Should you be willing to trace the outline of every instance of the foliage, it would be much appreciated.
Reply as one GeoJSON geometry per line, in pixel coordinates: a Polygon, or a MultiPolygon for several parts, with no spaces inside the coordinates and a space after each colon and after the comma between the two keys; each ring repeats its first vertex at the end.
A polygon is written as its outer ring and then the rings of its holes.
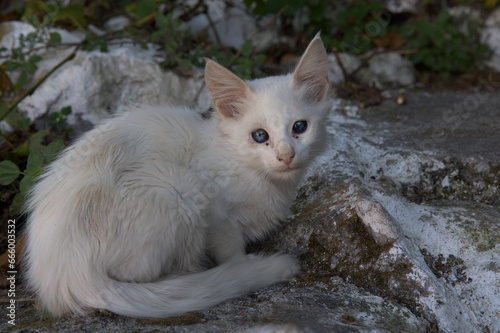
{"type": "Polygon", "coordinates": [[[29,191],[44,167],[57,157],[60,152],[65,148],[65,142],[63,138],[67,138],[72,131],[66,127],[66,118],[71,112],[71,107],[65,107],[59,112],[52,113],[49,118],[49,127],[43,130],[35,131],[29,126],[30,120],[23,117],[15,111],[10,113],[5,120],[25,139],[16,146],[10,142],[4,134],[1,138],[10,145],[12,149],[6,154],[5,159],[0,164],[0,184],[5,186],[13,184],[21,175],[19,183],[15,184],[18,188],[18,192],[14,198],[10,208],[10,214],[15,215],[21,213],[23,204],[29,191]]]}
{"type": "Polygon", "coordinates": [[[484,0],[483,2],[483,6],[488,9],[491,9],[496,7],[498,3],[498,0],[484,0]]]}
{"type": "Polygon", "coordinates": [[[448,12],[442,11],[434,19],[423,19],[405,27],[403,33],[407,41],[405,48],[417,50],[410,58],[415,65],[422,65],[447,77],[450,73],[456,73],[475,69],[480,63],[489,54],[489,48],[480,42],[479,32],[477,26],[472,22],[463,21],[465,29],[461,31],[458,24],[448,12]]]}
{"type": "MultiPolygon", "coordinates": [[[[36,63],[43,59],[41,56],[35,52],[37,48],[40,44],[44,44],[48,46],[57,44],[62,40],[59,34],[55,32],[47,32],[46,27],[38,22],[35,27],[35,31],[26,35],[19,35],[19,46],[13,49],[8,56],[8,60],[4,62],[0,68],[0,74],[5,78],[9,80],[9,88],[13,88],[16,90],[20,90],[34,73],[36,69],[36,63]],[[8,72],[16,72],[17,78],[16,84],[12,84],[9,78],[8,72]]],[[[8,51],[5,47],[0,50],[0,55],[5,56],[8,51]]]]}
{"type": "Polygon", "coordinates": [[[382,2],[374,2],[366,0],[359,0],[354,2],[344,10],[339,11],[335,19],[338,29],[337,38],[330,40],[330,46],[342,52],[346,52],[357,55],[367,52],[373,47],[372,40],[376,37],[380,37],[386,35],[388,22],[383,19],[380,13],[383,7],[382,2]]]}
{"type": "MultiPolygon", "coordinates": [[[[411,18],[405,21],[392,22],[392,15],[383,9],[384,5],[382,1],[364,0],[354,0],[343,9],[338,9],[336,3],[316,0],[307,2],[300,0],[289,1],[281,0],[272,1],[260,0],[245,0],[245,4],[256,13],[261,15],[274,13],[284,6],[288,5],[285,15],[297,15],[306,13],[308,21],[305,25],[306,30],[311,35],[318,31],[322,31],[322,37],[326,45],[330,48],[356,55],[363,54],[374,49],[381,43],[388,44],[390,48],[400,49],[404,45],[403,49],[410,50],[412,63],[446,76],[452,73],[465,72],[476,69],[489,54],[489,48],[480,42],[479,29],[476,23],[470,20],[455,19],[445,10],[441,11],[438,15],[427,18],[421,18],[415,21],[411,18]],[[333,14],[335,19],[330,19],[333,14]]],[[[484,0],[483,5],[488,8],[496,6],[498,0],[484,0]]],[[[430,0],[424,4],[431,5],[430,0]]]]}
{"type": "Polygon", "coordinates": [[[325,43],[328,47],[335,48],[343,52],[348,52],[354,54],[360,54],[365,52],[371,48],[371,39],[379,35],[385,34],[386,23],[381,21],[379,15],[379,11],[383,8],[383,4],[379,2],[367,0],[355,0],[346,8],[338,11],[336,3],[319,0],[306,1],[302,0],[287,1],[283,0],[270,1],[260,0],[245,0],[245,5],[258,15],[274,14],[286,6],[286,9],[283,13],[285,17],[291,17],[295,15],[307,15],[307,21],[305,25],[305,29],[310,34],[314,34],[318,31],[322,31],[322,36],[325,43]],[[375,24],[379,26],[375,33],[371,31],[371,25],[375,24]],[[332,34],[333,30],[337,33],[332,34]]]}

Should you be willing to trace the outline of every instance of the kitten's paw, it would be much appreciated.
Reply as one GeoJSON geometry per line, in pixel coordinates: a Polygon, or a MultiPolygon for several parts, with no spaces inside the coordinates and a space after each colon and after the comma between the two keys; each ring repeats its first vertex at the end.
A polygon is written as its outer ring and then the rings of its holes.
{"type": "Polygon", "coordinates": [[[300,272],[300,264],[297,259],[289,255],[285,254],[276,254],[278,255],[273,255],[267,258],[269,261],[269,266],[277,276],[278,281],[286,281],[292,279],[296,274],[300,272]]]}

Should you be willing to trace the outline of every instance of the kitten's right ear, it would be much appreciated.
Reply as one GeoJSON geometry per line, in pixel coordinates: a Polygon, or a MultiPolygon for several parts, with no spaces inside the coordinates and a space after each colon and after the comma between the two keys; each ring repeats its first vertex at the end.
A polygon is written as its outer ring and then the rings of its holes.
{"type": "Polygon", "coordinates": [[[292,76],[292,86],[304,89],[305,91],[305,97],[312,102],[320,102],[324,100],[327,94],[329,87],[328,79],[327,75],[328,71],[328,65],[327,54],[323,42],[321,41],[319,32],[310,43],[300,60],[292,76]]]}
{"type": "Polygon", "coordinates": [[[249,99],[252,93],[248,85],[229,70],[211,60],[207,59],[207,62],[205,70],[205,81],[208,89],[213,100],[214,106],[219,113],[225,117],[232,117],[237,118],[243,111],[243,105],[245,101],[249,99]]]}

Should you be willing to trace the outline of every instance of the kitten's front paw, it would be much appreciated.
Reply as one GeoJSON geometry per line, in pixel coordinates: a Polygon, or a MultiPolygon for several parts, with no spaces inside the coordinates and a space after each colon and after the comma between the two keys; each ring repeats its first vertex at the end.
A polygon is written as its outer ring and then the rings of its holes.
{"type": "Polygon", "coordinates": [[[300,265],[299,261],[295,258],[289,255],[285,254],[277,254],[269,257],[271,267],[273,267],[276,273],[280,278],[281,281],[286,281],[292,279],[296,274],[300,272],[300,265]]]}

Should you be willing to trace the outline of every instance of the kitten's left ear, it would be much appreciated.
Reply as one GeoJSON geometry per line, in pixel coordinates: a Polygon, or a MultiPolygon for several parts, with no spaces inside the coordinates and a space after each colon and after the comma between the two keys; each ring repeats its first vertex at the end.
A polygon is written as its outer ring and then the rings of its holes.
{"type": "Polygon", "coordinates": [[[252,93],[248,85],[229,70],[211,60],[207,59],[207,62],[205,70],[205,82],[212,98],[216,110],[222,115],[227,118],[231,117],[236,118],[244,111],[244,104],[250,97],[252,93]]]}
{"type": "Polygon", "coordinates": [[[327,94],[329,88],[328,77],[327,56],[326,51],[318,33],[310,43],[298,64],[293,74],[291,83],[293,87],[305,89],[305,98],[312,102],[319,102],[323,101],[327,94]]]}

